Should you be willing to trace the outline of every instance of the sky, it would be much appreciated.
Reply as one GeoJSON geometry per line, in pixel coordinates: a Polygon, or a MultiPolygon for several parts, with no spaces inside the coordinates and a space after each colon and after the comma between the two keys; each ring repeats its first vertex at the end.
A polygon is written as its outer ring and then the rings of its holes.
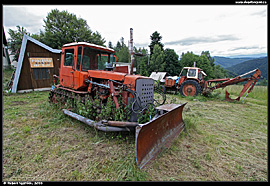
{"type": "Polygon", "coordinates": [[[173,49],[180,56],[188,51],[192,52],[199,55],[203,51],[209,51],[212,56],[230,56],[258,54],[267,53],[267,5],[105,5],[69,5],[65,6],[61,5],[2,5],[3,11],[3,24],[6,36],[8,38],[8,29],[16,29],[16,25],[24,26],[29,33],[39,33],[40,30],[44,30],[44,24],[43,20],[52,9],[65,10],[76,15],[77,17],[85,19],[87,23],[92,31],[98,31],[106,41],[106,46],[110,40],[114,47],[122,36],[127,46],[130,38],[130,28],[133,28],[133,34],[134,46],[138,48],[146,47],[149,51],[150,36],[153,32],[158,31],[162,37],[161,41],[164,45],[164,49],[168,48],[173,49]]]}

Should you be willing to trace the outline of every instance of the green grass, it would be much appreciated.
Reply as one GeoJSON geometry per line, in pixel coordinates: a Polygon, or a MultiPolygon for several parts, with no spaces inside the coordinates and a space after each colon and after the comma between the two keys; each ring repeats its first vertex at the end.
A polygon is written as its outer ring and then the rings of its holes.
{"type": "MultiPolygon", "coordinates": [[[[225,90],[216,90],[208,99],[202,96],[185,98],[178,95],[167,95],[167,103],[181,103],[188,102],[183,111],[183,116],[186,126],[184,131],[174,141],[171,147],[165,151],[145,169],[141,170],[136,166],[134,157],[135,141],[134,133],[105,133],[88,126],[65,115],[55,106],[50,105],[47,100],[49,92],[34,92],[22,94],[13,94],[3,93],[3,181],[29,181],[33,180],[48,181],[182,181],[267,181],[267,89],[263,87],[255,87],[253,92],[249,94],[243,104],[239,103],[231,103],[224,101],[225,90]]],[[[235,86],[229,91],[232,97],[237,97],[242,86],[235,86]]]]}

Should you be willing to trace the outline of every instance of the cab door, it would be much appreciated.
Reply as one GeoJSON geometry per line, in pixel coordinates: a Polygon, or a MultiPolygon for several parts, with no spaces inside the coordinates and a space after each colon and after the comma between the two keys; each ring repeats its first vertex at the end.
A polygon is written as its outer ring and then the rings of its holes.
{"type": "Polygon", "coordinates": [[[74,48],[72,47],[70,47],[65,49],[62,57],[62,64],[60,79],[60,84],[65,87],[72,88],[74,87],[74,77],[75,65],[74,63],[75,59],[74,48]]]}
{"type": "Polygon", "coordinates": [[[82,46],[77,46],[76,49],[76,70],[74,72],[74,85],[73,89],[77,90],[78,89],[82,86],[82,83],[80,82],[82,73],[81,71],[81,67],[82,53],[82,46]]]}

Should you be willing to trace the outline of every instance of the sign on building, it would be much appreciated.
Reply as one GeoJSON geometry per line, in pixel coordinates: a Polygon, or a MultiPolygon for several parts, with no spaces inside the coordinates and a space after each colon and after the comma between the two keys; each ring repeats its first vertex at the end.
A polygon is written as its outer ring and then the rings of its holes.
{"type": "Polygon", "coordinates": [[[31,68],[51,68],[49,67],[53,68],[54,67],[53,64],[53,59],[51,58],[29,58],[29,60],[31,68]]]}

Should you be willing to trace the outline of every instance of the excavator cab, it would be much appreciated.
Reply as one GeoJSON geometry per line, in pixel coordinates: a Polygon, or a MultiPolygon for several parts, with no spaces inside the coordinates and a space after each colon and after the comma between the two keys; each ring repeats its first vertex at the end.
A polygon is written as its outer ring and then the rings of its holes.
{"type": "Polygon", "coordinates": [[[189,79],[201,79],[202,81],[203,77],[203,76],[207,76],[203,71],[202,69],[195,67],[184,67],[180,73],[179,77],[181,78],[182,77],[186,79],[186,78],[189,79]]]}
{"type": "Polygon", "coordinates": [[[185,81],[189,79],[192,79],[198,81],[199,83],[203,80],[203,76],[207,76],[203,71],[202,69],[195,67],[184,67],[180,73],[179,75],[179,79],[178,84],[180,85],[185,81]]]}

